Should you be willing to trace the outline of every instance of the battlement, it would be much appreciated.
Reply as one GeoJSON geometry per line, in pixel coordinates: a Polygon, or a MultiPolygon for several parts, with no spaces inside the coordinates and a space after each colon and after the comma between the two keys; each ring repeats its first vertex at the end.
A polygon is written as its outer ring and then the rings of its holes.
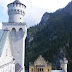
{"type": "Polygon", "coordinates": [[[13,9],[15,10],[8,10],[8,15],[13,14],[20,14],[24,16],[25,14],[25,12],[21,10],[17,9],[13,9]]]}
{"type": "Polygon", "coordinates": [[[20,7],[25,8],[27,7],[23,4],[17,4],[11,3],[6,6],[8,7],[20,7]]]}
{"type": "Polygon", "coordinates": [[[22,14],[24,17],[25,12],[25,8],[27,8],[23,5],[19,4],[9,4],[8,7],[8,15],[13,14],[13,13],[16,14],[22,14]]]}

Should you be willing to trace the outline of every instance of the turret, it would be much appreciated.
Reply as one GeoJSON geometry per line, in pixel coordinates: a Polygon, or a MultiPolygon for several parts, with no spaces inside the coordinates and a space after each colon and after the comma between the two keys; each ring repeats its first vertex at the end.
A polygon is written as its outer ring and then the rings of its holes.
{"type": "Polygon", "coordinates": [[[63,60],[60,60],[60,67],[63,71],[64,69],[64,72],[67,72],[67,67],[68,61],[65,57],[63,60]]]}
{"type": "Polygon", "coordinates": [[[22,23],[23,22],[23,18],[25,14],[25,8],[27,7],[18,0],[15,0],[14,2],[7,5],[8,9],[9,21],[9,23],[20,23],[18,22],[22,23]]]}

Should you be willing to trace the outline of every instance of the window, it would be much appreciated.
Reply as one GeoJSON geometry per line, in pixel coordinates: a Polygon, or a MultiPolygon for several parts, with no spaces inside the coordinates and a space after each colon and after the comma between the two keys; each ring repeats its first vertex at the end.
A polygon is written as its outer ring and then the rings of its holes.
{"type": "Polygon", "coordinates": [[[22,7],[23,9],[23,4],[22,7]]]}
{"type": "Polygon", "coordinates": [[[21,27],[19,30],[19,37],[23,37],[23,29],[21,27]]]}
{"type": "Polygon", "coordinates": [[[38,70],[39,72],[39,67],[38,70]]]}
{"type": "Polygon", "coordinates": [[[17,11],[19,11],[18,9],[17,11]]]}
{"type": "Polygon", "coordinates": [[[14,28],[12,28],[11,35],[12,37],[16,37],[16,29],[14,28]]]}
{"type": "Polygon", "coordinates": [[[41,72],[41,67],[40,70],[41,72]]]}
{"type": "Polygon", "coordinates": [[[49,72],[49,68],[48,71],[49,72]]]}
{"type": "Polygon", "coordinates": [[[21,13],[22,15],[22,10],[21,13]]]}
{"type": "Polygon", "coordinates": [[[14,7],[14,2],[13,5],[14,7]]]}
{"type": "Polygon", "coordinates": [[[15,9],[14,11],[16,11],[15,9]]]}
{"type": "Polygon", "coordinates": [[[42,70],[43,72],[43,67],[42,70]]]}

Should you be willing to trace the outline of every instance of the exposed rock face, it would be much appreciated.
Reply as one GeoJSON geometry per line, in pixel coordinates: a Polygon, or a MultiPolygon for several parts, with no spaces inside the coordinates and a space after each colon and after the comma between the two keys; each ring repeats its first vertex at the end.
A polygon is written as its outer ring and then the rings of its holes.
{"type": "Polygon", "coordinates": [[[72,1],[70,2],[69,2],[67,6],[64,8],[65,12],[67,12],[71,14],[72,16],[72,1]]]}
{"type": "Polygon", "coordinates": [[[46,20],[47,22],[49,18],[49,14],[46,12],[43,16],[41,20],[46,22],[46,20]]]}
{"type": "Polygon", "coordinates": [[[46,23],[44,22],[48,22],[49,18],[49,13],[46,12],[43,16],[41,20],[40,25],[45,25],[46,23]]]}

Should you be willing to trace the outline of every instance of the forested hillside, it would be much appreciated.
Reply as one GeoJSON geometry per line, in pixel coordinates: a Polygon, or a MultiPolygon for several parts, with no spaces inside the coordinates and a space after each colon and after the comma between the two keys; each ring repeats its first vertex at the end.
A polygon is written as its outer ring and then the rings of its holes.
{"type": "Polygon", "coordinates": [[[72,2],[70,2],[65,8],[57,10],[56,12],[52,13],[48,13],[46,12],[43,16],[40,23],[37,25],[33,26],[29,28],[28,29],[28,33],[26,41],[26,49],[25,60],[25,64],[26,68],[28,68],[29,62],[34,62],[35,59],[40,55],[42,55],[45,59],[46,60],[47,60],[52,63],[52,65],[53,69],[58,68],[58,70],[60,66],[59,62],[61,58],[62,60],[65,56],[67,58],[69,62],[68,63],[68,72],[72,72],[72,2]]]}

